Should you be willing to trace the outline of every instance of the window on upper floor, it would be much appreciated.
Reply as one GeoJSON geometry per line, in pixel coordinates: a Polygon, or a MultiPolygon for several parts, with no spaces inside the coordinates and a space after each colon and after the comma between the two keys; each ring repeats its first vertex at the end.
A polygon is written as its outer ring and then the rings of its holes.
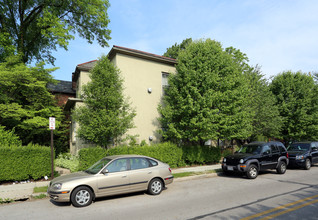
{"type": "Polygon", "coordinates": [[[163,72],[162,73],[162,94],[165,95],[165,88],[169,87],[168,86],[168,81],[169,73],[163,72]]]}

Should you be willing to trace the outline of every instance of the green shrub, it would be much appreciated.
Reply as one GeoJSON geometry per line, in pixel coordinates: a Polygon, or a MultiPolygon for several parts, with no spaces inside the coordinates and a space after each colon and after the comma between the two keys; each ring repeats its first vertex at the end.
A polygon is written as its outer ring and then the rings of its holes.
{"type": "Polygon", "coordinates": [[[5,146],[22,146],[22,142],[19,138],[14,132],[14,130],[10,131],[6,131],[4,126],[0,126],[0,147],[5,146]]]}
{"type": "Polygon", "coordinates": [[[183,153],[183,160],[188,164],[202,164],[217,163],[220,161],[221,157],[221,153],[220,148],[208,146],[201,146],[198,145],[194,146],[184,146],[182,147],[183,153]]]}
{"type": "Polygon", "coordinates": [[[170,165],[171,168],[185,165],[182,159],[182,149],[177,146],[177,145],[167,142],[166,143],[162,143],[156,144],[150,146],[146,145],[142,146],[134,146],[130,147],[124,146],[117,147],[110,149],[107,151],[107,155],[133,154],[149,156],[157,159],[170,165]]]}
{"type": "Polygon", "coordinates": [[[69,169],[71,172],[75,172],[78,171],[79,165],[79,160],[77,156],[74,156],[69,153],[61,153],[63,154],[59,154],[59,156],[55,160],[55,164],[56,166],[69,169]]]}
{"type": "Polygon", "coordinates": [[[106,156],[106,150],[100,147],[91,147],[89,148],[82,148],[79,152],[79,165],[78,170],[84,170],[88,168],[100,159],[106,156]]]}
{"type": "Polygon", "coordinates": [[[51,152],[49,147],[45,147],[36,145],[31,145],[21,147],[12,146],[8,147],[0,147],[0,182],[5,181],[18,181],[30,179],[39,179],[45,176],[49,176],[51,172],[51,152]]]}
{"type": "Polygon", "coordinates": [[[225,157],[234,154],[232,152],[234,151],[230,148],[225,148],[222,153],[222,157],[225,157]]]}
{"type": "Polygon", "coordinates": [[[182,149],[176,145],[171,143],[161,143],[150,146],[146,145],[140,146],[120,146],[109,149],[107,151],[104,149],[99,147],[89,148],[84,148],[79,151],[79,170],[84,170],[86,169],[100,159],[107,155],[119,155],[130,154],[143,155],[155,158],[170,165],[170,167],[176,167],[185,165],[182,159],[182,149]]]}

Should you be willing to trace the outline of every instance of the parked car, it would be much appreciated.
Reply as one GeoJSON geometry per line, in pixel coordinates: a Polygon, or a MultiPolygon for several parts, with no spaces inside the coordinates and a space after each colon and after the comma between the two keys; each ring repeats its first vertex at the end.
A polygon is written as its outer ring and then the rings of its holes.
{"type": "Polygon", "coordinates": [[[304,168],[307,170],[311,169],[312,164],[318,163],[318,142],[297,142],[292,144],[288,147],[288,151],[290,162],[290,166],[293,167],[299,167],[304,168]]]}
{"type": "Polygon", "coordinates": [[[228,174],[232,172],[236,172],[246,174],[249,179],[255,179],[258,175],[259,171],[270,169],[276,169],[277,173],[284,174],[286,171],[287,166],[289,162],[288,155],[287,151],[284,145],[280,142],[273,141],[271,142],[253,142],[242,146],[240,150],[233,155],[228,156],[223,159],[222,165],[222,169],[225,174],[228,174]]]}
{"type": "Polygon", "coordinates": [[[53,200],[59,202],[70,202],[76,207],[83,207],[91,204],[94,198],[140,191],[148,191],[149,194],[156,195],[160,194],[167,184],[173,183],[173,177],[169,165],[153,158],[137,155],[118,155],[106,157],[98,161],[88,169],[84,171],[58,177],[51,181],[48,188],[48,193],[53,200]]]}

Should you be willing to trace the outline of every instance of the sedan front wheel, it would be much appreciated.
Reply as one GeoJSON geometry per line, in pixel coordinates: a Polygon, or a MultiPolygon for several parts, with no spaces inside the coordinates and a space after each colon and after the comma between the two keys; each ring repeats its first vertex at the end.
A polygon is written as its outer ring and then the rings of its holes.
{"type": "Polygon", "coordinates": [[[77,188],[72,192],[71,197],[71,201],[73,205],[73,206],[78,207],[83,207],[87,206],[91,204],[93,199],[93,193],[90,188],[83,186],[77,188]]]}

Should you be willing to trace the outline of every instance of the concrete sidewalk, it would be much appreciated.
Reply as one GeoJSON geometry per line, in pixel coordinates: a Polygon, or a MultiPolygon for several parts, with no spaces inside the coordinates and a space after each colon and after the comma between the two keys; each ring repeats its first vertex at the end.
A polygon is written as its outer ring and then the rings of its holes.
{"type": "MultiPolygon", "coordinates": [[[[21,183],[6,185],[0,185],[0,199],[5,200],[7,199],[12,200],[22,200],[31,198],[31,197],[37,195],[33,193],[34,188],[37,187],[48,186],[49,182],[50,181],[40,181],[38,182],[21,183]]],[[[192,167],[178,168],[172,169],[172,174],[187,172],[202,172],[210,170],[216,170],[221,168],[221,164],[218,164],[214,165],[209,165],[192,167]]]]}

